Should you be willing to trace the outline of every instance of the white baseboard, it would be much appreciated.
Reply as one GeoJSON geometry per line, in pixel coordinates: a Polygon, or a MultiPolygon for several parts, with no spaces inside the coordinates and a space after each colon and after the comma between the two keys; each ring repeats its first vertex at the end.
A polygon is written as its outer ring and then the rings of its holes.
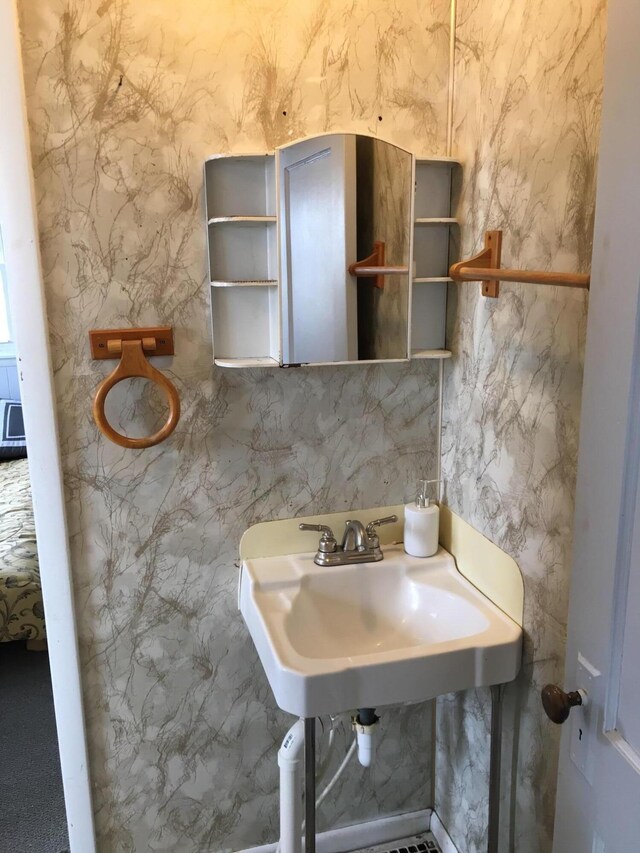
{"type": "Polygon", "coordinates": [[[434,810],[431,815],[430,826],[430,830],[438,843],[443,853],[458,853],[458,851],[445,828],[437,813],[434,810]]]}
{"type": "MultiPolygon", "coordinates": [[[[373,846],[424,832],[429,829],[432,812],[430,808],[415,812],[382,818],[319,833],[316,839],[316,853],[343,853],[365,847],[373,846]]],[[[239,853],[275,853],[277,843],[245,849],[239,853]]],[[[450,848],[455,853],[455,848],[450,848]]]]}

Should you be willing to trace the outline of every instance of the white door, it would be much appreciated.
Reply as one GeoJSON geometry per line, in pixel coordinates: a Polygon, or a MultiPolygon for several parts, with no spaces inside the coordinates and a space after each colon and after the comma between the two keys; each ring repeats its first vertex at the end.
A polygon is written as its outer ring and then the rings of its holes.
{"type": "Polygon", "coordinates": [[[280,242],[282,301],[282,342],[283,364],[358,360],[357,324],[357,280],[348,273],[348,266],[356,260],[356,141],[354,135],[329,135],[282,148],[278,153],[280,242]]]}
{"type": "Polygon", "coordinates": [[[602,132],[599,162],[596,215],[580,440],[574,549],[565,685],[566,690],[586,689],[589,705],[572,709],[562,735],[553,853],[573,850],[588,853],[637,853],[640,849],[640,493],[640,79],[640,4],[626,0],[610,0],[602,132]]]}

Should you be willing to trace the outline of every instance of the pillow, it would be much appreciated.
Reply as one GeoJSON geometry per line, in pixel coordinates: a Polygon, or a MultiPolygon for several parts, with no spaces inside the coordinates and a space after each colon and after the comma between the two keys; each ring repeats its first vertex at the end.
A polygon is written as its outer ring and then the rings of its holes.
{"type": "Polygon", "coordinates": [[[25,458],[27,454],[26,441],[21,402],[12,400],[0,400],[0,460],[25,458]]]}

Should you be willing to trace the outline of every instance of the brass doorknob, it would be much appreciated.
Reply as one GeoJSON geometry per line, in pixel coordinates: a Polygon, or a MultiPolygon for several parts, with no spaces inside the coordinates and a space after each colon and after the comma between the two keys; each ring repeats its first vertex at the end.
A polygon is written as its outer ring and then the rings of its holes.
{"type": "Polygon", "coordinates": [[[581,690],[566,692],[562,690],[559,686],[552,684],[548,684],[541,690],[541,697],[543,706],[546,714],[551,721],[557,724],[562,724],[569,716],[572,707],[580,706],[586,703],[586,693],[581,690]]]}

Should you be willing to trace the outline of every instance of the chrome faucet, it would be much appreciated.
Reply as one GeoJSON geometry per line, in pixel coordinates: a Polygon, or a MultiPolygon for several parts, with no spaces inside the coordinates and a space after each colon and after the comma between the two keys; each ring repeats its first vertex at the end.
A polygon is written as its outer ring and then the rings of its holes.
{"type": "Polygon", "coordinates": [[[366,548],[368,543],[367,538],[367,532],[363,524],[358,520],[346,520],[341,549],[343,553],[351,552],[355,551],[360,552],[366,548]]]}
{"type": "Polygon", "coordinates": [[[397,522],[397,515],[393,515],[372,521],[365,527],[360,520],[346,520],[342,543],[339,547],[330,527],[320,524],[310,524],[302,523],[298,526],[300,530],[321,532],[322,534],[314,560],[317,565],[324,566],[336,566],[356,563],[380,561],[384,558],[375,528],[383,524],[397,522]]]}

